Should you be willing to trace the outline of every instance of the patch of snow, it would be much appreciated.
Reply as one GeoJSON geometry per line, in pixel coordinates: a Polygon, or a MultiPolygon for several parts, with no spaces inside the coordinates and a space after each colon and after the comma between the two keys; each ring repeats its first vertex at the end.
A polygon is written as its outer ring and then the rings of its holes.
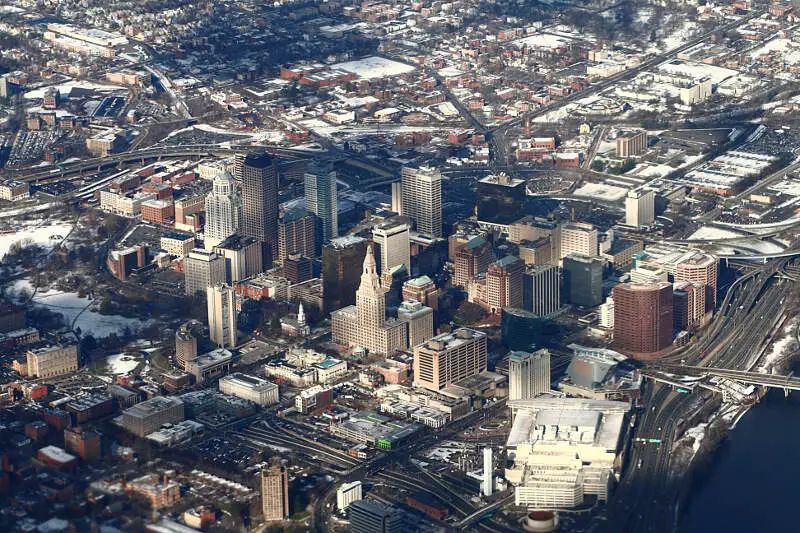
{"type": "Polygon", "coordinates": [[[334,64],[332,68],[343,70],[354,74],[362,79],[372,79],[396,76],[414,71],[416,67],[399,62],[377,56],[370,56],[363,59],[334,64]]]}
{"type": "Polygon", "coordinates": [[[68,223],[44,223],[36,227],[27,227],[18,229],[15,233],[10,233],[0,234],[0,259],[5,256],[14,243],[30,240],[33,243],[41,246],[46,249],[50,249],[58,244],[69,234],[72,229],[72,225],[68,223]]]}
{"type": "MultiPolygon", "coordinates": [[[[116,315],[102,315],[93,308],[93,302],[86,298],[80,298],[77,293],[59,291],[54,289],[45,291],[37,291],[32,301],[36,305],[44,306],[52,311],[63,315],[67,325],[73,329],[80,328],[82,336],[90,333],[97,338],[104,338],[113,333],[120,335],[127,326],[134,333],[146,326],[150,322],[116,315]]],[[[10,288],[11,293],[19,294],[23,290],[33,294],[33,288],[27,279],[15,281],[10,288]]]]}
{"type": "Polygon", "coordinates": [[[121,353],[117,353],[109,356],[105,358],[105,362],[109,374],[116,375],[124,375],[130,373],[138,366],[141,361],[141,357],[134,356],[129,354],[121,353]]]}
{"type": "Polygon", "coordinates": [[[794,333],[798,323],[798,318],[795,317],[786,324],[782,330],[783,337],[773,343],[771,351],[765,355],[763,362],[759,367],[757,371],[764,372],[770,372],[774,366],[798,348],[798,340],[794,333]]]}

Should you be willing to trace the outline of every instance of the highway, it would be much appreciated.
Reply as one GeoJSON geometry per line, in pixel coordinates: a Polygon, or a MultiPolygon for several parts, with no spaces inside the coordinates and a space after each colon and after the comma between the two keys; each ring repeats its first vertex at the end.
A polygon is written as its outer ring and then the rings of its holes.
{"type": "Polygon", "coordinates": [[[635,67],[627,70],[617,75],[605,78],[582,91],[576,92],[556,102],[541,107],[524,115],[494,127],[487,129],[491,135],[490,139],[495,157],[503,153],[502,159],[497,162],[503,162],[508,152],[504,136],[507,131],[520,125],[525,118],[534,119],[562,107],[570,102],[596,94],[621,82],[633,78],[642,72],[650,69],[667,60],[681,52],[709,39],[712,35],[725,32],[738,27],[757,17],[761,16],[762,12],[755,10],[745,17],[700,35],[666,52],[659,54],[635,67]]]}
{"type": "MultiPolygon", "coordinates": [[[[657,361],[645,363],[645,368],[676,374],[691,375],[707,373],[735,379],[758,381],[769,386],[793,388],[800,387],[800,381],[781,376],[742,372],[753,368],[783,322],[789,283],[776,277],[792,263],[787,259],[772,260],[740,278],[729,287],[713,321],[701,334],[700,338],[686,348],[657,361]]],[[[663,384],[647,381],[640,403],[643,409],[639,414],[621,481],[609,504],[605,531],[670,533],[676,528],[675,510],[682,490],[681,478],[671,471],[670,453],[676,437],[676,424],[693,413],[695,395],[704,393],[682,394],[663,384]]]]}

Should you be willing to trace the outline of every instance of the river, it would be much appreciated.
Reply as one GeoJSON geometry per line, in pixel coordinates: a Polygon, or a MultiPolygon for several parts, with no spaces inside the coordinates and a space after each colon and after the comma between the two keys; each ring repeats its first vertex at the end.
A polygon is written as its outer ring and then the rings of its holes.
{"type": "Polygon", "coordinates": [[[683,533],[707,533],[711,531],[723,531],[731,533],[767,531],[795,531],[797,516],[797,499],[795,490],[800,476],[800,457],[797,452],[800,439],[800,393],[793,393],[787,400],[782,391],[773,390],[743,417],[717,450],[707,471],[696,479],[679,531],[683,533]]]}

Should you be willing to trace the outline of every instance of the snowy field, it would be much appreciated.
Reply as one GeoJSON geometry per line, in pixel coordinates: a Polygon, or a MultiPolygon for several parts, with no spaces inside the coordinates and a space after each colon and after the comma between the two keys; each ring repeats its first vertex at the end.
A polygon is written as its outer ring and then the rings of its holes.
{"type": "Polygon", "coordinates": [[[62,222],[50,223],[44,222],[37,226],[26,226],[13,233],[0,234],[0,259],[4,257],[14,243],[29,240],[47,249],[51,249],[58,244],[68,235],[72,228],[71,224],[62,222]]]}
{"type": "MultiPolygon", "coordinates": [[[[148,322],[116,315],[102,315],[92,308],[92,301],[87,298],[80,298],[77,293],[63,292],[52,289],[45,291],[38,291],[33,299],[34,303],[48,308],[52,312],[59,313],[63,315],[68,326],[74,328],[80,328],[82,335],[90,333],[97,338],[106,337],[112,333],[119,334],[127,327],[134,332],[146,326],[148,322]]],[[[29,294],[34,291],[28,280],[19,280],[12,285],[11,291],[18,294],[24,290],[29,294]]]]}
{"type": "Polygon", "coordinates": [[[105,364],[106,372],[111,375],[125,375],[133,372],[142,360],[142,356],[122,353],[118,353],[109,356],[105,358],[105,364]]]}
{"type": "Polygon", "coordinates": [[[396,76],[414,71],[416,67],[399,62],[376,56],[371,56],[358,60],[345,62],[332,65],[332,68],[340,69],[355,74],[362,79],[373,79],[396,76]]]}

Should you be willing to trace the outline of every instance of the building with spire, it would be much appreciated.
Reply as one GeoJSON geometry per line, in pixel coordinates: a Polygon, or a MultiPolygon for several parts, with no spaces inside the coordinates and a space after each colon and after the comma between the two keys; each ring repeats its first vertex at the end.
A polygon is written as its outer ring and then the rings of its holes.
{"type": "Polygon", "coordinates": [[[386,319],[386,306],[385,289],[381,286],[373,250],[370,245],[367,250],[363,265],[360,284],[356,294],[356,304],[331,312],[331,325],[333,341],[348,346],[365,348],[371,353],[386,355],[407,348],[407,323],[396,319],[386,319]]]}
{"type": "Polygon", "coordinates": [[[307,337],[310,333],[310,328],[308,325],[302,302],[301,304],[300,302],[297,314],[288,314],[280,319],[282,333],[292,337],[307,337]]]}

